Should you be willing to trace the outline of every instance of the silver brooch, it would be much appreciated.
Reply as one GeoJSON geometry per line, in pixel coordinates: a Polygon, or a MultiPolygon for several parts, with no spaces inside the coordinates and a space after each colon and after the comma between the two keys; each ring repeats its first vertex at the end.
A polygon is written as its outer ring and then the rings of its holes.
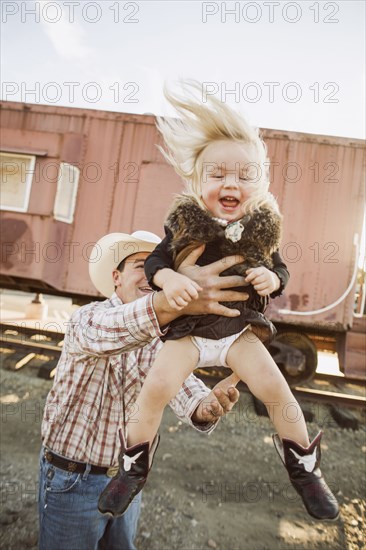
{"type": "Polygon", "coordinates": [[[240,221],[236,221],[231,223],[226,227],[225,232],[225,237],[235,243],[239,241],[244,230],[244,227],[240,221]]]}

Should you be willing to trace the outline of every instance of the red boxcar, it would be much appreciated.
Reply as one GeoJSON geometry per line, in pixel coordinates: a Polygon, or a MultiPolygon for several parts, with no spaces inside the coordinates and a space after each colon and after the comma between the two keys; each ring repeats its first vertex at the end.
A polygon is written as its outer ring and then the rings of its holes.
{"type": "MultiPolygon", "coordinates": [[[[182,191],[182,182],[162,157],[155,144],[161,144],[153,116],[125,114],[83,109],[1,102],[1,217],[2,239],[0,281],[1,287],[72,296],[76,300],[87,300],[98,295],[88,277],[88,260],[94,243],[104,234],[115,231],[130,232],[139,229],[147,229],[161,235],[165,213],[174,193],[182,191]]],[[[284,215],[284,231],[281,253],[291,272],[290,282],[283,296],[272,302],[268,314],[280,329],[277,354],[282,355],[285,368],[297,380],[305,376],[304,365],[298,366],[299,357],[291,356],[291,346],[301,349],[311,370],[316,364],[316,346],[338,351],[341,365],[348,375],[364,376],[364,281],[357,268],[365,199],[365,143],[360,140],[264,129],[263,133],[271,162],[271,187],[284,215]]]]}

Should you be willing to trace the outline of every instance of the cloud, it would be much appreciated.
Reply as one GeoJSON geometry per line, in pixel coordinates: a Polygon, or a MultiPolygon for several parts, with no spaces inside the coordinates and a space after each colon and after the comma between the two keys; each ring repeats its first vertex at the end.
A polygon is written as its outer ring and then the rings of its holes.
{"type": "MultiPolygon", "coordinates": [[[[41,17],[40,21],[45,33],[51,42],[58,55],[65,58],[77,58],[81,59],[86,58],[92,54],[93,49],[88,46],[86,42],[87,34],[80,23],[75,19],[72,23],[68,18],[67,12],[62,11],[62,17],[56,22],[49,22],[41,17]]],[[[40,5],[44,4],[47,0],[41,0],[40,5]]]]}

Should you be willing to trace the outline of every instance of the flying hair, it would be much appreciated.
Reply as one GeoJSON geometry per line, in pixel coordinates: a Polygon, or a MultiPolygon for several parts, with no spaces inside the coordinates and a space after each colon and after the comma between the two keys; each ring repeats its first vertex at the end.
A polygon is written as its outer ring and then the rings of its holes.
{"type": "Polygon", "coordinates": [[[259,130],[251,126],[242,115],[236,112],[227,105],[211,95],[205,95],[204,85],[194,80],[179,81],[181,92],[172,92],[164,85],[164,96],[175,109],[179,118],[168,118],[158,117],[157,126],[164,139],[166,149],[159,146],[160,151],[168,162],[183,179],[186,185],[186,195],[191,195],[198,201],[202,208],[207,209],[201,198],[201,183],[203,172],[202,152],[212,142],[224,140],[231,140],[244,145],[250,145],[255,148],[256,154],[254,185],[252,196],[245,204],[245,213],[250,212],[262,206],[267,206],[274,209],[279,213],[277,202],[269,190],[269,164],[266,147],[259,134],[259,130]]]}

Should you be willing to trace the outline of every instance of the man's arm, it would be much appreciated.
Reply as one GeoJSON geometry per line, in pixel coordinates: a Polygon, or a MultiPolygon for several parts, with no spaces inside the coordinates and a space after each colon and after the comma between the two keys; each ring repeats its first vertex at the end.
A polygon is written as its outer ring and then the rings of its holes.
{"type": "Polygon", "coordinates": [[[238,400],[239,393],[235,386],[240,379],[234,374],[222,380],[211,390],[200,380],[192,374],[186,380],[177,395],[171,400],[170,405],[178,418],[200,431],[210,433],[216,425],[219,418],[229,412],[238,400]]]}
{"type": "Polygon", "coordinates": [[[92,303],[78,309],[71,317],[65,337],[65,347],[72,353],[83,353],[88,355],[101,356],[116,355],[134,350],[143,347],[152,340],[162,335],[158,320],[153,307],[153,293],[127,304],[113,304],[109,301],[92,303]]]}
{"type": "Polygon", "coordinates": [[[205,424],[215,422],[221,417],[230,412],[238,400],[239,398],[239,392],[235,386],[241,380],[233,373],[231,375],[217,383],[208,395],[201,401],[191,417],[192,422],[195,424],[205,424]]]}

